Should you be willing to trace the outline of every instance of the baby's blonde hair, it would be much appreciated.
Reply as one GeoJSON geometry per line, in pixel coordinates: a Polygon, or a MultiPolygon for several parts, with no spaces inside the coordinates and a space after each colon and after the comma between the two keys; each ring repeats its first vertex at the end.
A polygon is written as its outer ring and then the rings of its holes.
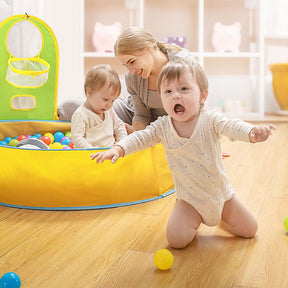
{"type": "Polygon", "coordinates": [[[163,83],[163,81],[171,81],[176,79],[179,80],[180,76],[187,71],[190,72],[195,79],[200,89],[201,93],[208,91],[208,80],[206,74],[204,70],[199,63],[195,61],[187,60],[184,58],[175,58],[174,60],[170,61],[164,66],[163,67],[158,77],[157,86],[158,93],[161,94],[161,83],[163,83]]]}
{"type": "Polygon", "coordinates": [[[91,68],[87,73],[85,79],[84,88],[86,96],[87,96],[87,89],[89,88],[93,91],[97,89],[101,89],[103,86],[107,85],[107,88],[112,88],[112,90],[115,94],[117,92],[120,96],[121,90],[121,83],[119,77],[117,73],[110,65],[106,64],[100,64],[91,68]]]}
{"type": "Polygon", "coordinates": [[[151,47],[153,48],[157,48],[163,52],[163,53],[167,54],[167,50],[172,50],[179,51],[183,49],[181,47],[174,44],[168,44],[164,42],[159,42],[155,39],[153,35],[138,27],[128,27],[122,31],[122,32],[118,37],[114,45],[114,53],[116,56],[121,55],[133,55],[141,53],[147,48],[151,47]]]}

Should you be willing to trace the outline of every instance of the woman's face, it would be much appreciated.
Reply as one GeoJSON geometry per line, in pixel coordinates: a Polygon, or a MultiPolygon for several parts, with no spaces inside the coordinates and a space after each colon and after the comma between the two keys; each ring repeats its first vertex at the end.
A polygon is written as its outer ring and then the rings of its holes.
{"type": "Polygon", "coordinates": [[[118,55],[117,57],[122,64],[122,65],[126,66],[130,73],[131,74],[137,74],[143,78],[146,79],[149,77],[152,71],[154,62],[153,56],[151,52],[152,48],[147,48],[141,53],[136,53],[133,55],[118,55]]]}

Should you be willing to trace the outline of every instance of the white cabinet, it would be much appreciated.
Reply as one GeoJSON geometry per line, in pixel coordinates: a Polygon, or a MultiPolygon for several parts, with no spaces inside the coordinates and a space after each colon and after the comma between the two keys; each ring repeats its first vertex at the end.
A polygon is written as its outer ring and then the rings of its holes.
{"type": "Polygon", "coordinates": [[[234,117],[238,116],[245,119],[262,117],[264,113],[264,40],[262,28],[262,13],[261,0],[168,0],[82,0],[82,20],[81,65],[82,69],[81,74],[84,81],[84,75],[89,68],[96,64],[105,63],[111,64],[123,77],[126,70],[111,53],[99,53],[95,52],[92,42],[93,31],[95,22],[99,21],[106,25],[110,25],[117,21],[121,22],[123,28],[131,25],[140,26],[151,33],[160,41],[169,36],[184,36],[186,40],[185,48],[191,51],[203,66],[208,75],[210,87],[207,105],[223,109],[234,117]],[[212,42],[213,28],[216,21],[226,25],[230,25],[236,22],[241,23],[241,43],[238,52],[215,52],[212,42]],[[135,9],[129,9],[129,4],[135,2],[135,9]]]}

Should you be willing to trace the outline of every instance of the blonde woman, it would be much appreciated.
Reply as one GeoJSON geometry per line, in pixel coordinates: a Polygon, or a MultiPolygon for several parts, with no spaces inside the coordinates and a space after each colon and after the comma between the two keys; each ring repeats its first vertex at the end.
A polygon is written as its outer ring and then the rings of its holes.
{"type": "Polygon", "coordinates": [[[114,51],[115,55],[118,59],[128,70],[125,76],[125,80],[128,93],[128,97],[124,100],[120,98],[115,101],[114,110],[123,121],[133,126],[125,125],[129,133],[138,130],[142,130],[149,124],[154,121],[160,116],[166,115],[156,85],[159,73],[164,65],[176,58],[184,58],[191,61],[195,61],[191,54],[186,50],[176,45],[157,41],[152,34],[138,27],[128,27],[120,34],[114,46],[114,51]]]}

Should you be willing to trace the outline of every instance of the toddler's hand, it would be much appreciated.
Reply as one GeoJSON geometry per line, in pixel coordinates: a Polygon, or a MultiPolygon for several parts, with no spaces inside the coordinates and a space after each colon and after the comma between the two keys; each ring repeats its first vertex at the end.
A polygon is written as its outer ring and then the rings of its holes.
{"type": "Polygon", "coordinates": [[[124,151],[122,147],[120,146],[113,146],[112,148],[106,151],[102,152],[98,152],[90,155],[91,160],[94,160],[96,157],[96,163],[100,163],[99,162],[103,163],[106,159],[111,161],[113,164],[117,161],[119,157],[123,157],[124,155],[124,151]]]}
{"type": "Polygon", "coordinates": [[[258,142],[262,142],[266,141],[271,134],[272,134],[272,130],[276,130],[276,128],[274,125],[268,124],[269,125],[260,126],[256,126],[250,131],[249,136],[250,142],[254,143],[258,142]]]}

